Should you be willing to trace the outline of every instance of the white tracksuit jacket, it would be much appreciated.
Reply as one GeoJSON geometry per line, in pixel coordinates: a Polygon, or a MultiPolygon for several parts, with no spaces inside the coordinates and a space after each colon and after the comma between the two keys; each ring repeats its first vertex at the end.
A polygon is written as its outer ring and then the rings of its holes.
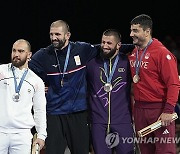
{"type": "MultiPolygon", "coordinates": [[[[45,139],[47,135],[46,129],[47,125],[46,120],[46,104],[45,91],[44,84],[41,78],[37,76],[34,72],[29,69],[27,74],[24,80],[20,90],[20,101],[18,102],[13,101],[13,96],[15,93],[15,89],[14,78],[13,73],[11,67],[11,63],[7,64],[4,64],[0,65],[0,132],[9,133],[16,133],[29,130],[30,130],[34,125],[36,129],[38,134],[38,138],[45,140],[45,139]],[[32,107],[34,112],[32,115],[32,107]]],[[[17,85],[19,85],[20,80],[25,70],[26,69],[20,70],[21,69],[15,67],[15,74],[17,82],[17,85]]]]}

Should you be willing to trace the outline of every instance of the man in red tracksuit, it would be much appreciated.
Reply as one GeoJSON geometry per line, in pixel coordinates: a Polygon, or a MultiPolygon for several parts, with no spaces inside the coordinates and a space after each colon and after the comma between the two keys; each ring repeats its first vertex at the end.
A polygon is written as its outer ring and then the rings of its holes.
{"type": "Polygon", "coordinates": [[[179,84],[178,77],[177,64],[175,56],[158,40],[152,37],[152,20],[150,16],[143,14],[135,17],[131,22],[131,30],[130,35],[133,39],[133,43],[136,47],[133,51],[129,56],[130,63],[133,80],[133,90],[135,102],[134,107],[134,120],[136,132],[158,120],[162,121],[162,127],[151,133],[146,136],[143,141],[139,143],[141,154],[166,154],[168,153],[175,154],[175,143],[172,141],[175,137],[175,122],[172,122],[172,117],[174,110],[174,108],[177,102],[179,93],[179,84]],[[151,138],[152,140],[145,140],[145,138],[147,139],[151,138]],[[166,138],[169,142],[164,142],[166,138]],[[155,142],[154,138],[158,139],[155,142]]]}

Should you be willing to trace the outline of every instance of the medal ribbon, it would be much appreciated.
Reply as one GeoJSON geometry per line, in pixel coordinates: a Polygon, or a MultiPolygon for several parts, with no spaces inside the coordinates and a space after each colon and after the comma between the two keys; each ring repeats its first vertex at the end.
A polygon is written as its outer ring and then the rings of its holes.
{"type": "MultiPolygon", "coordinates": [[[[68,63],[69,62],[70,50],[71,46],[70,43],[69,43],[67,52],[64,66],[62,75],[62,79],[60,80],[63,80],[65,73],[67,69],[68,63]]],[[[56,56],[58,64],[58,68],[61,73],[59,58],[58,60],[57,52],[55,52],[56,54],[56,56]]]]}
{"type": "Polygon", "coordinates": [[[28,71],[28,69],[25,70],[23,74],[19,83],[19,85],[17,85],[17,82],[15,74],[15,70],[13,66],[12,67],[11,66],[14,78],[15,88],[15,92],[19,94],[21,87],[26,75],[27,75],[28,71]]]}
{"type": "MultiPolygon", "coordinates": [[[[116,68],[117,64],[119,60],[119,55],[117,55],[115,61],[113,65],[112,70],[111,69],[111,58],[110,60],[110,64],[109,77],[108,74],[107,64],[104,60],[104,66],[105,74],[107,79],[107,83],[111,83],[112,78],[116,68]]],[[[111,112],[111,108],[109,107],[111,107],[110,102],[111,96],[110,98],[111,94],[112,93],[108,92],[108,121],[107,134],[109,134],[110,130],[111,117],[110,119],[111,112]]]]}
{"type": "Polygon", "coordinates": [[[144,50],[143,51],[142,55],[141,56],[139,62],[138,59],[139,55],[137,54],[139,54],[139,50],[137,50],[136,55],[135,69],[136,75],[138,75],[139,74],[140,66],[142,59],[148,47],[152,42],[154,40],[151,39],[148,43],[144,50]]]}
{"type": "Polygon", "coordinates": [[[110,69],[109,73],[109,77],[108,75],[107,64],[104,60],[104,66],[105,74],[107,79],[107,83],[111,83],[112,78],[116,68],[117,64],[119,60],[119,56],[117,55],[114,63],[112,68],[112,72],[110,69]]]}
{"type": "Polygon", "coordinates": [[[63,75],[62,80],[63,80],[65,72],[66,72],[69,60],[70,53],[70,49],[71,47],[70,43],[69,43],[67,52],[65,62],[63,71],[63,75]]]}

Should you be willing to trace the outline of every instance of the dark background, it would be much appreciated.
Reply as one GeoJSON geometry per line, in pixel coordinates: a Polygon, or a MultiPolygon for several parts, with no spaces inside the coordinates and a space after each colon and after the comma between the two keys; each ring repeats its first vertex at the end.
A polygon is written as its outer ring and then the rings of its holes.
{"type": "Polygon", "coordinates": [[[180,22],[180,6],[178,0],[174,0],[166,2],[157,0],[155,1],[150,0],[146,1],[133,1],[125,0],[127,1],[109,0],[105,1],[97,0],[50,0],[52,1],[44,0],[10,0],[2,2],[5,3],[0,5],[0,26],[1,30],[0,35],[0,63],[5,63],[10,62],[10,57],[12,45],[16,40],[21,38],[26,39],[31,43],[32,47],[32,53],[36,52],[39,48],[44,47],[50,44],[49,35],[49,27],[52,22],[56,20],[61,19],[67,21],[70,26],[71,32],[72,33],[71,40],[74,41],[83,41],[92,43],[100,43],[102,33],[105,29],[112,28],[116,28],[121,32],[122,36],[122,43],[131,43],[131,38],[129,37],[130,29],[130,24],[131,19],[140,14],[144,13],[150,15],[152,18],[154,23],[153,30],[153,36],[161,40],[167,35],[176,36],[180,36],[180,27],[178,23],[180,22]]]}

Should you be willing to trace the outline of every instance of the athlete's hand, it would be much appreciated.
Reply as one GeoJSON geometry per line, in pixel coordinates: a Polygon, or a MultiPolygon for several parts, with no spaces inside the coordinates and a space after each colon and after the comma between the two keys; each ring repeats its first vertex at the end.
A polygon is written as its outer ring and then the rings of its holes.
{"type": "Polygon", "coordinates": [[[48,91],[48,87],[45,87],[45,93],[49,92],[48,91]]]}
{"type": "Polygon", "coordinates": [[[39,146],[40,150],[44,147],[45,143],[45,141],[41,139],[37,138],[34,142],[33,145],[34,147],[37,143],[39,146]]]}
{"type": "Polygon", "coordinates": [[[162,113],[158,119],[159,120],[161,120],[162,124],[162,126],[169,126],[171,123],[173,118],[173,114],[166,113],[162,113]]]}

